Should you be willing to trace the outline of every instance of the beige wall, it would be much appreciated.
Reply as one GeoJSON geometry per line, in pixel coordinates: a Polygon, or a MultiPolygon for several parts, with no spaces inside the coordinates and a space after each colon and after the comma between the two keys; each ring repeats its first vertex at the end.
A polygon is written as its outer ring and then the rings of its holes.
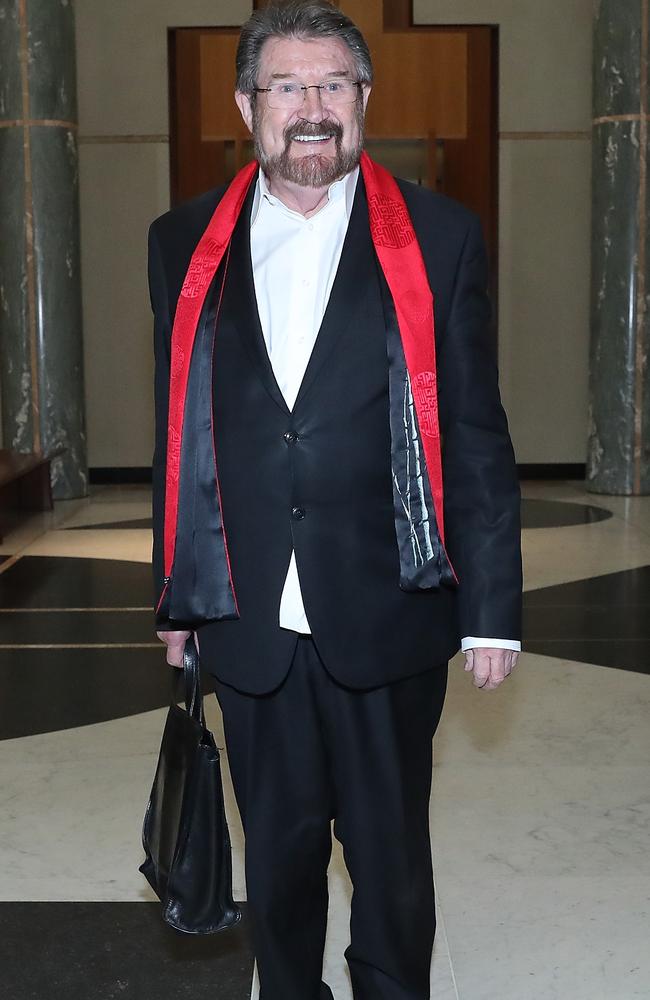
{"type": "Polygon", "coordinates": [[[151,315],[146,280],[146,239],[149,222],[169,207],[167,27],[218,24],[241,25],[252,7],[247,0],[103,0],[76,0],[76,22],[80,139],[81,232],[85,362],[89,463],[91,467],[148,466],[152,458],[153,420],[151,315]]]}
{"type": "Polygon", "coordinates": [[[415,22],[436,24],[475,23],[500,25],[500,116],[499,323],[501,384],[518,460],[527,463],[583,462],[585,458],[589,321],[590,218],[591,39],[593,0],[414,0],[415,22]]]}
{"type": "MultiPolygon", "coordinates": [[[[520,462],[577,462],[584,461],[588,330],[591,0],[414,0],[415,20],[422,23],[487,23],[500,24],[500,355],[503,393],[520,462]]],[[[90,466],[148,466],[152,451],[151,324],[146,285],[146,230],[150,220],[168,207],[167,26],[240,24],[251,10],[248,0],[77,0],[84,324],[89,456],[90,466]]]]}

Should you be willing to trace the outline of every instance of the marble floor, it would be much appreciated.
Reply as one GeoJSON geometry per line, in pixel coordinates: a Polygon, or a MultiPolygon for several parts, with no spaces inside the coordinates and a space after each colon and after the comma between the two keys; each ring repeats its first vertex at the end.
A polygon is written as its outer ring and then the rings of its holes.
{"type": "MultiPolygon", "coordinates": [[[[431,823],[439,922],[431,970],[431,1000],[629,1000],[650,995],[650,499],[587,496],[580,483],[524,483],[525,625],[526,651],[511,679],[497,692],[477,692],[458,658],[452,663],[447,703],[435,740],[431,823]]],[[[170,672],[151,626],[149,489],[142,487],[94,487],[88,500],[58,502],[53,512],[10,521],[0,550],[0,889],[1,993],[10,1000],[182,1000],[249,1000],[259,995],[246,918],[243,839],[224,752],[226,806],[233,844],[234,894],[245,914],[236,930],[204,939],[178,935],[161,922],[158,904],[138,868],[142,860],[140,832],[170,692],[170,672]]],[[[338,1000],[352,1000],[345,962],[351,888],[337,840],[329,869],[330,909],[323,976],[338,1000]]],[[[216,698],[207,694],[206,713],[219,745],[225,745],[216,698]]]]}

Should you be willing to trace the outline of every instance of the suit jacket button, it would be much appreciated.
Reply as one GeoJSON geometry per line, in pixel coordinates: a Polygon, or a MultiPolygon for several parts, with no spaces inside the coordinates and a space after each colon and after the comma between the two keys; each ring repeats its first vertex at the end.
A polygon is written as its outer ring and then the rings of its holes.
{"type": "Polygon", "coordinates": [[[305,516],[305,512],[304,508],[300,507],[293,507],[292,512],[292,518],[295,520],[302,520],[305,516]]]}
{"type": "Polygon", "coordinates": [[[289,430],[284,433],[284,438],[287,443],[292,444],[296,442],[298,438],[297,433],[293,430],[289,430]]]}

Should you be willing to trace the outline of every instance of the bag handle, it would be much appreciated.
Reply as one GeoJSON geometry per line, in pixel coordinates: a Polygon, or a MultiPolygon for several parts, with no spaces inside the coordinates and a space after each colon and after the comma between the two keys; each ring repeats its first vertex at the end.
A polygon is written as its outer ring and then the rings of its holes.
{"type": "MultiPolygon", "coordinates": [[[[185,643],[183,658],[182,676],[184,681],[184,697],[186,710],[191,717],[205,726],[205,721],[199,662],[199,657],[193,632],[185,643]]],[[[176,701],[178,680],[181,676],[181,671],[174,666],[173,685],[173,696],[176,701]]]]}

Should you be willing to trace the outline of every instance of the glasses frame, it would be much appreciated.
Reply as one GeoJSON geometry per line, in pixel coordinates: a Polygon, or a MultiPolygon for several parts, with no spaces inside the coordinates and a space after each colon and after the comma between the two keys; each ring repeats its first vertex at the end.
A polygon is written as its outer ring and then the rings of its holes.
{"type": "MultiPolygon", "coordinates": [[[[306,97],[306,92],[310,89],[319,89],[321,101],[323,101],[323,90],[328,84],[324,82],[316,85],[299,85],[299,88],[302,92],[302,101],[293,108],[289,105],[274,108],[274,110],[296,110],[304,105],[306,97]]],[[[253,89],[255,93],[272,93],[274,88],[261,88],[257,87],[253,89]]],[[[348,82],[357,88],[363,86],[363,81],[354,81],[345,79],[337,82],[348,82]]],[[[343,102],[343,104],[354,104],[357,94],[354,99],[348,102],[343,102]]],[[[338,81],[329,81],[333,83],[338,81]]],[[[269,104],[270,108],[274,106],[269,104]]]]}

